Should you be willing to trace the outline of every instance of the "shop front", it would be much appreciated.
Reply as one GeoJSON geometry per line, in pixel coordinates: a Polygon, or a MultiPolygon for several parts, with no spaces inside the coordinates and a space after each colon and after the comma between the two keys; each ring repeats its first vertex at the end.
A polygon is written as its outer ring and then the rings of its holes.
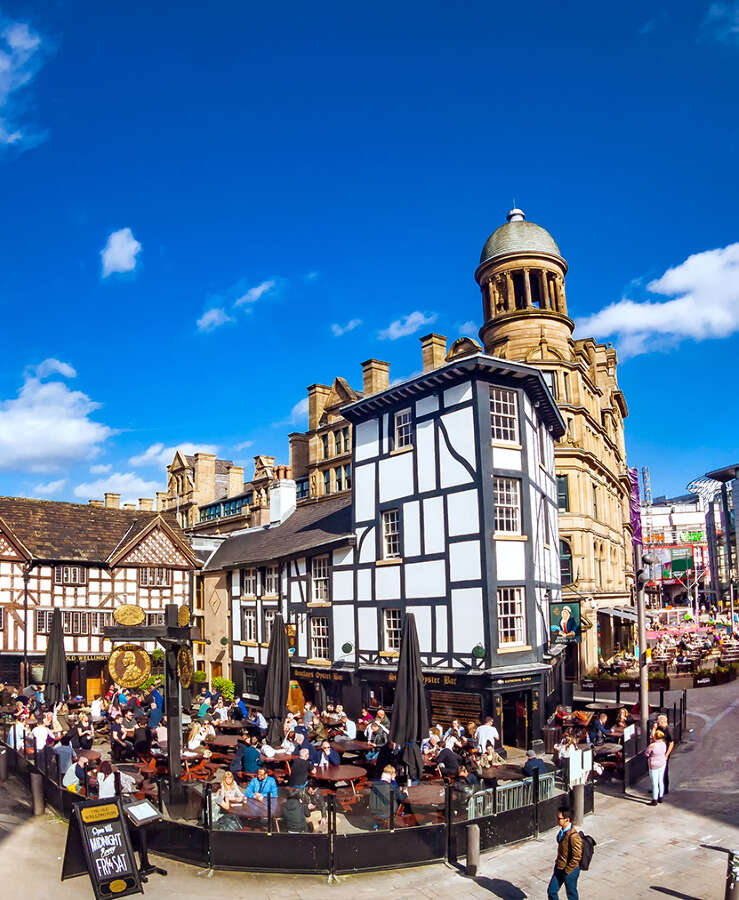
{"type": "Polygon", "coordinates": [[[108,654],[67,654],[67,673],[70,697],[82,696],[88,704],[98,695],[103,695],[111,682],[107,666],[108,654]]]}

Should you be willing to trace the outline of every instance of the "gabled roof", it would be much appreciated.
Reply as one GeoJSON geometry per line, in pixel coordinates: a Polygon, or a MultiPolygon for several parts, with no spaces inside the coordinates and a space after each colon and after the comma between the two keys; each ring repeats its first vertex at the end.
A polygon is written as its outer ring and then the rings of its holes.
{"type": "Polygon", "coordinates": [[[229,536],[218,549],[205,567],[204,571],[214,571],[241,565],[260,564],[335,544],[348,543],[353,539],[351,497],[342,497],[301,506],[282,524],[229,536]]]}
{"type": "MultiPolygon", "coordinates": [[[[227,475],[228,468],[233,465],[232,460],[218,459],[215,460],[215,475],[227,475]]],[[[195,455],[188,455],[183,457],[190,468],[194,467],[195,461],[195,455]]]]}
{"type": "Polygon", "coordinates": [[[158,526],[168,535],[182,553],[198,565],[188,543],[173,514],[109,508],[63,502],[13,497],[0,497],[0,518],[10,531],[9,538],[22,545],[32,559],[48,562],[82,562],[103,565],[118,552],[129,549],[158,526]]]}

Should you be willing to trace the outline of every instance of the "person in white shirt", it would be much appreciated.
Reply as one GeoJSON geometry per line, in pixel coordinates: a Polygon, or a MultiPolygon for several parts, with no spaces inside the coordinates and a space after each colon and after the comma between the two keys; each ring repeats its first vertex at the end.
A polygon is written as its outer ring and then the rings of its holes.
{"type": "Polygon", "coordinates": [[[47,714],[44,718],[44,722],[35,726],[32,730],[32,734],[35,742],[36,751],[40,752],[46,745],[48,737],[54,738],[54,734],[48,724],[47,716],[51,714],[47,714]]]}
{"type": "Polygon", "coordinates": [[[496,740],[499,740],[499,733],[493,724],[493,718],[489,715],[485,720],[484,724],[479,726],[476,731],[475,736],[477,743],[478,750],[483,751],[490,744],[494,749],[496,740]]]}
{"type": "Polygon", "coordinates": [[[17,720],[12,726],[8,734],[8,745],[12,748],[17,750],[23,752],[25,744],[25,728],[24,724],[21,720],[17,720]]]}
{"type": "Polygon", "coordinates": [[[99,695],[97,695],[90,705],[90,717],[93,723],[99,722],[103,717],[103,701],[99,695]]]}
{"type": "Polygon", "coordinates": [[[357,735],[357,727],[355,722],[348,718],[347,714],[342,712],[340,724],[340,733],[337,737],[349,740],[355,740],[357,735]]]}
{"type": "Polygon", "coordinates": [[[214,718],[221,722],[228,720],[229,710],[225,705],[222,697],[219,698],[213,711],[214,718]]]}

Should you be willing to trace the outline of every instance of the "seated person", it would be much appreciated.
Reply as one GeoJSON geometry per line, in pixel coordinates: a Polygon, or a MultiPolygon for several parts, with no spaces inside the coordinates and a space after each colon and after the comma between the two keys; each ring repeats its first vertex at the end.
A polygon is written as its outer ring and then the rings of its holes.
{"type": "Polygon", "coordinates": [[[375,747],[382,747],[387,741],[388,737],[388,733],[382,729],[379,723],[375,720],[371,724],[365,734],[367,741],[375,747]]]}
{"type": "Polygon", "coordinates": [[[242,802],[244,795],[235,780],[234,775],[231,771],[226,771],[223,776],[221,783],[218,790],[214,795],[216,801],[221,808],[227,810],[232,802],[242,802]]]}
{"type": "Polygon", "coordinates": [[[265,801],[266,797],[270,797],[276,799],[278,795],[276,780],[269,774],[264,766],[260,766],[255,777],[248,783],[245,793],[246,797],[254,799],[258,801],[265,801]]]}
{"type": "Polygon", "coordinates": [[[452,720],[449,728],[446,731],[443,736],[445,741],[453,732],[457,738],[461,738],[464,734],[464,728],[460,725],[459,719],[456,718],[452,720]]]}
{"type": "Polygon", "coordinates": [[[342,713],[340,721],[337,727],[337,731],[336,738],[342,740],[355,740],[357,735],[357,728],[356,723],[349,719],[346,713],[342,713]]]}
{"type": "Polygon", "coordinates": [[[480,783],[479,779],[476,774],[469,769],[463,762],[459,767],[457,775],[454,783],[455,787],[460,787],[464,786],[467,788],[476,789],[479,787],[480,783]]]}
{"type": "Polygon", "coordinates": [[[229,711],[224,701],[223,697],[219,697],[213,710],[213,716],[216,721],[226,721],[229,716],[229,711]]]}
{"type": "Polygon", "coordinates": [[[257,771],[262,760],[258,749],[256,745],[257,739],[256,737],[249,739],[244,732],[237,741],[237,746],[235,755],[229,766],[231,772],[235,774],[242,772],[253,776],[257,771]]]}
{"type": "Polygon", "coordinates": [[[311,781],[305,790],[303,799],[306,806],[309,821],[312,826],[315,833],[324,832],[327,826],[327,811],[326,802],[323,794],[316,782],[311,781]]]}
{"type": "Polygon", "coordinates": [[[295,742],[294,753],[298,755],[302,749],[307,749],[311,763],[317,763],[320,756],[320,751],[306,739],[305,735],[300,732],[296,732],[295,737],[295,742]]]}
{"type": "Polygon", "coordinates": [[[441,748],[437,753],[434,761],[440,769],[442,775],[456,776],[459,770],[460,761],[457,755],[451,750],[447,748],[441,748]]]}
{"type": "Polygon", "coordinates": [[[84,787],[85,779],[85,771],[90,762],[86,757],[82,756],[77,759],[77,762],[69,767],[64,774],[62,785],[66,788],[78,792],[84,787]]]}
{"type": "Polygon", "coordinates": [[[555,711],[554,716],[555,724],[562,726],[569,716],[562,705],[558,705],[555,711]]]}
{"type": "Polygon", "coordinates": [[[288,785],[292,787],[303,788],[307,785],[312,766],[310,762],[309,751],[307,747],[302,747],[299,751],[299,757],[292,762],[290,774],[288,780],[288,785]]]}
{"type": "Polygon", "coordinates": [[[147,755],[150,753],[153,737],[152,731],[148,725],[147,720],[143,715],[139,715],[132,738],[134,749],[137,754],[147,755]]]}
{"type": "Polygon", "coordinates": [[[121,760],[134,757],[135,753],[133,743],[129,737],[129,733],[132,737],[134,729],[131,716],[128,712],[123,719],[116,719],[111,725],[110,735],[111,745],[111,754],[112,758],[121,760]]]}
{"type": "Polygon", "coordinates": [[[81,713],[76,724],[69,730],[69,735],[71,739],[71,745],[76,750],[81,749],[88,750],[92,749],[94,734],[93,727],[86,713],[81,713]]]}
{"type": "Polygon", "coordinates": [[[68,733],[62,737],[59,743],[54,748],[58,763],[58,773],[62,779],[74,761],[78,758],[73,748],[70,734],[68,733]]]}
{"type": "Polygon", "coordinates": [[[98,799],[105,799],[116,797],[115,782],[115,775],[113,767],[109,760],[104,760],[98,768],[96,779],[98,784],[98,799]]]}
{"type": "Polygon", "coordinates": [[[338,753],[331,746],[328,740],[324,740],[322,743],[320,753],[317,762],[317,766],[336,766],[340,765],[340,758],[338,753]]]}
{"type": "Polygon", "coordinates": [[[391,766],[386,766],[383,770],[378,781],[372,785],[369,798],[369,811],[374,818],[378,827],[382,823],[395,816],[399,807],[407,798],[407,793],[400,790],[394,780],[395,776],[395,769],[391,766]]]}
{"type": "Polygon", "coordinates": [[[420,747],[422,754],[435,753],[440,743],[440,739],[437,733],[433,730],[429,732],[429,736],[422,740],[420,747]]]}
{"type": "Polygon", "coordinates": [[[267,722],[261,711],[255,710],[253,717],[250,721],[250,724],[256,727],[262,737],[266,735],[268,728],[267,722]]]}
{"type": "Polygon", "coordinates": [[[523,768],[524,774],[527,776],[532,776],[534,771],[538,770],[540,774],[546,772],[553,771],[553,766],[537,756],[534,750],[531,749],[527,751],[527,760],[523,768]]]}
{"type": "Polygon", "coordinates": [[[294,788],[289,788],[282,813],[282,817],[288,833],[303,833],[307,831],[307,821],[309,814],[306,803],[301,797],[300,792],[294,788]]]}
{"type": "Polygon", "coordinates": [[[162,751],[166,751],[168,742],[167,722],[166,717],[164,717],[154,731],[154,735],[157,745],[162,751]]]}
{"type": "Polygon", "coordinates": [[[610,733],[607,723],[607,713],[601,712],[597,717],[592,720],[590,727],[588,731],[590,742],[595,745],[599,745],[604,743],[606,738],[610,733]]]}

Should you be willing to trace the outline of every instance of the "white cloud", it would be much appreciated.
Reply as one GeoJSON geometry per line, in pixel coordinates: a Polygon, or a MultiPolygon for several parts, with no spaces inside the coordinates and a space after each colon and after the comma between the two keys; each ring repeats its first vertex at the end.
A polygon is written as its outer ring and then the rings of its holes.
{"type": "Polygon", "coordinates": [[[227,314],[223,308],[216,307],[208,310],[197,321],[197,328],[202,332],[212,332],[226,323],[235,321],[232,317],[227,314]]]}
{"type": "Polygon", "coordinates": [[[739,331],[739,242],[724,247],[694,254],[647,285],[647,290],[651,293],[674,298],[663,302],[649,300],[635,301],[625,297],[591,316],[576,321],[578,334],[617,338],[620,355],[624,358],[656,349],[667,349],[687,338],[698,340],[727,337],[739,331]]]}
{"type": "Polygon", "coordinates": [[[346,333],[358,328],[362,323],[361,319],[356,318],[352,319],[343,326],[335,323],[331,325],[331,331],[335,337],[340,337],[346,333]]]}
{"type": "Polygon", "coordinates": [[[59,374],[67,378],[75,378],[77,374],[76,370],[69,364],[54,358],[47,358],[37,365],[27,367],[27,374],[41,379],[45,379],[54,374],[59,374]]]}
{"type": "Polygon", "coordinates": [[[409,381],[423,374],[422,370],[417,370],[405,376],[401,376],[393,379],[389,382],[389,387],[393,387],[404,382],[409,381]]]}
{"type": "Polygon", "coordinates": [[[238,307],[244,305],[249,305],[255,303],[263,296],[273,291],[277,283],[273,280],[266,280],[259,284],[250,288],[241,296],[234,301],[234,307],[238,307]]]}
{"type": "Polygon", "coordinates": [[[242,451],[248,449],[254,445],[254,440],[246,440],[235,445],[234,449],[237,451],[242,451]]]}
{"type": "MultiPolygon", "coordinates": [[[[116,432],[112,428],[92,420],[89,416],[101,406],[81,391],[73,391],[60,381],[42,381],[28,369],[16,398],[0,401],[0,470],[39,473],[53,472],[70,465],[93,458],[99,453],[101,444],[116,432]]],[[[37,369],[45,367],[43,362],[37,369]]]]}
{"type": "Polygon", "coordinates": [[[88,500],[93,499],[102,499],[106,492],[121,494],[121,503],[136,503],[139,498],[154,498],[157,491],[163,487],[158,481],[146,481],[133,472],[114,472],[106,478],[102,478],[92,482],[82,483],[74,487],[74,496],[88,500]]]}
{"type": "Polygon", "coordinates": [[[66,477],[61,479],[52,481],[45,483],[40,483],[35,485],[33,489],[35,495],[45,497],[58,495],[63,489],[67,481],[66,477]]]}
{"type": "Polygon", "coordinates": [[[718,40],[725,42],[739,41],[739,0],[725,0],[725,2],[715,2],[710,4],[703,25],[704,33],[718,40]]]}
{"type": "Polygon", "coordinates": [[[102,266],[102,278],[108,277],[111,273],[122,273],[134,270],[137,262],[136,257],[142,248],[140,242],[135,239],[130,228],[126,227],[110,234],[105,246],[101,252],[102,266]]]}
{"type": "Polygon", "coordinates": [[[165,467],[171,464],[176,451],[178,450],[185,455],[193,455],[198,452],[217,454],[218,447],[214,445],[186,443],[168,446],[160,441],[151,445],[141,454],[132,456],[128,462],[133,466],[148,466],[165,467]]]}
{"type": "Polygon", "coordinates": [[[308,416],[309,412],[309,398],[306,396],[292,407],[289,417],[285,420],[273,423],[275,427],[279,426],[300,424],[304,423],[308,416]]]}
{"type": "Polygon", "coordinates": [[[415,311],[397,320],[393,321],[388,327],[379,333],[379,338],[384,339],[395,340],[415,333],[424,326],[434,323],[439,316],[435,313],[426,314],[419,311],[415,311]]]}
{"type": "Polygon", "coordinates": [[[39,141],[39,136],[24,132],[17,124],[17,92],[31,81],[41,66],[42,58],[40,37],[29,29],[28,25],[21,23],[11,23],[0,32],[0,144],[17,145],[23,142],[30,143],[39,141]]]}
{"type": "Polygon", "coordinates": [[[458,326],[458,330],[462,336],[476,336],[479,330],[478,326],[476,322],[472,320],[467,321],[458,326]]]}
{"type": "Polygon", "coordinates": [[[318,279],[319,275],[319,271],[312,271],[305,274],[304,278],[306,282],[312,282],[318,279]]]}
{"type": "Polygon", "coordinates": [[[112,464],[98,464],[90,467],[90,473],[94,475],[97,474],[104,474],[112,470],[112,464]]]}

